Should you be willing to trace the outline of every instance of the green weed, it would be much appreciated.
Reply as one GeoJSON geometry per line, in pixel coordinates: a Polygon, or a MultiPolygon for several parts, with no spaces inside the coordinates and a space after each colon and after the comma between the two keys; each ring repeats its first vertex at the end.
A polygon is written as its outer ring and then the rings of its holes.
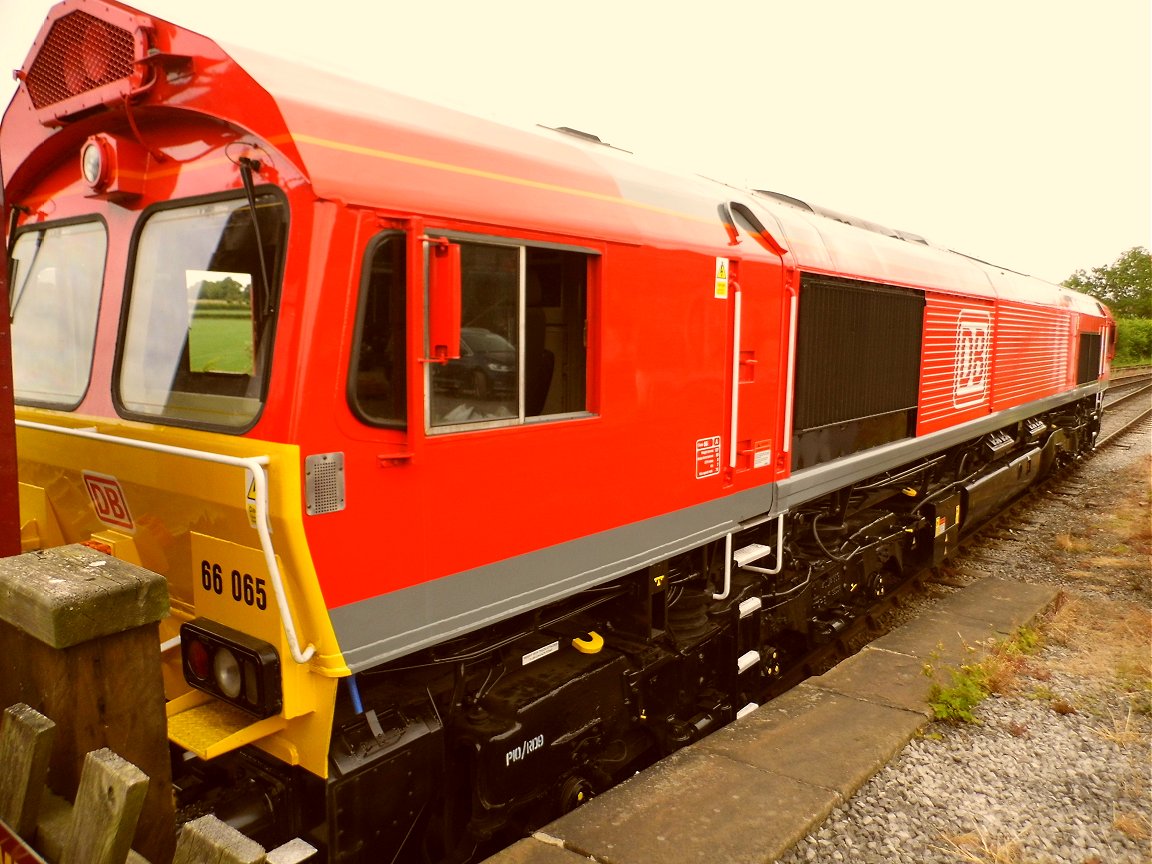
{"type": "MultiPolygon", "coordinates": [[[[936,719],[951,722],[979,723],[973,711],[979,703],[993,693],[1001,694],[1010,693],[1023,666],[1025,657],[1036,653],[1042,646],[1043,640],[1039,630],[1026,626],[1018,628],[1012,636],[991,646],[987,656],[979,662],[961,665],[958,669],[945,669],[940,672],[948,676],[948,683],[934,682],[928,694],[928,702],[936,719]]],[[[927,663],[923,672],[930,677],[935,675],[935,669],[927,663]]]]}
{"type": "Polygon", "coordinates": [[[949,684],[933,683],[928,695],[928,701],[936,720],[973,723],[979,722],[973,712],[976,706],[990,694],[987,673],[981,664],[970,664],[948,671],[951,680],[949,684]]]}

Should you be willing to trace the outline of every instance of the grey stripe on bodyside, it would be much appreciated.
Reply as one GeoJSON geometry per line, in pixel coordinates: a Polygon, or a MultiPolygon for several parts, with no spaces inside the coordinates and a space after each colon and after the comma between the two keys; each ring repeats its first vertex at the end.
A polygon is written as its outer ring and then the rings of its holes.
{"type": "Polygon", "coordinates": [[[1048,398],[917,439],[907,439],[806,469],[777,484],[769,484],[711,501],[333,609],[331,619],[346,662],[354,673],[586,590],[694,548],[739,529],[742,522],[786,511],[861,479],[883,473],[1026,418],[1102,391],[1106,385],[1095,383],[1056,397],[1048,398]]]}
{"type": "Polygon", "coordinates": [[[1094,382],[1069,392],[1003,411],[919,438],[894,442],[805,469],[780,482],[777,508],[788,510],[865,478],[874,476],[1000,429],[1008,425],[1080,400],[1106,389],[1107,382],[1094,382]]]}
{"type": "MultiPolygon", "coordinates": [[[[564,598],[632,572],[725,535],[738,525],[733,499],[721,499],[602,532],[331,610],[332,622],[347,665],[355,672],[564,598]]],[[[770,491],[763,492],[766,507],[770,506],[770,491]]]]}

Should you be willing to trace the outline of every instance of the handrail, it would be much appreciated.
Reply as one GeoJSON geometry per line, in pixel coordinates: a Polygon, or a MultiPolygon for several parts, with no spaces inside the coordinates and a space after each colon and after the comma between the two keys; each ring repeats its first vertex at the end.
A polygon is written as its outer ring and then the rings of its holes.
{"type": "Polygon", "coordinates": [[[315,653],[315,646],[310,644],[301,652],[300,643],[287,601],[268,526],[268,491],[265,467],[271,461],[269,456],[238,457],[153,442],[130,439],[98,432],[91,429],[62,427],[17,419],[17,426],[142,449],[187,458],[244,468],[252,472],[256,502],[255,527],[257,531],[290,651],[295,662],[302,664],[309,662],[315,653]]]}
{"type": "Polygon", "coordinates": [[[729,456],[729,468],[735,470],[738,463],[739,401],[740,369],[741,348],[740,348],[742,321],[742,292],[738,283],[733,282],[733,297],[734,309],[732,373],[729,456]]]}
{"type": "Polygon", "coordinates": [[[794,289],[789,288],[790,297],[789,303],[788,347],[786,381],[786,388],[784,420],[784,439],[782,443],[782,452],[786,454],[791,453],[791,446],[793,418],[793,407],[795,380],[796,342],[798,324],[798,294],[794,289]]]}
{"type": "MultiPolygon", "coordinates": [[[[776,565],[772,568],[764,568],[753,566],[749,564],[739,565],[742,569],[768,575],[777,575],[783,570],[784,519],[786,510],[777,515],[777,543],[775,551],[776,565]]],[[[712,595],[713,600],[726,600],[731,592],[733,557],[733,542],[734,532],[730,532],[725,535],[725,563],[723,587],[721,591],[712,595]]],[[[762,523],[767,520],[757,519],[741,524],[740,531],[762,523]]]]}

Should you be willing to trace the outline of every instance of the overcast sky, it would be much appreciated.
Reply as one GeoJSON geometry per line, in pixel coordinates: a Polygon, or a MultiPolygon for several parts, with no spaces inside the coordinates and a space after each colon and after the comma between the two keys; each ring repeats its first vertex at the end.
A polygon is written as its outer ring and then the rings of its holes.
{"type": "MultiPolygon", "coordinates": [[[[925,0],[737,0],[682,2],[635,0],[581,0],[577,3],[458,0],[295,0],[139,0],[143,10],[221,41],[300,58],[380,83],[385,87],[518,125],[566,125],[587,131],[649,160],[740,185],[775,190],[928,237],[933,242],[1053,281],[1108,263],[1133,246],[1152,244],[1150,190],[1152,186],[1152,4],[1147,0],[966,0],[960,3],[925,0]]],[[[0,0],[0,68],[20,68],[51,4],[46,0],[0,0]]],[[[7,72],[0,84],[0,105],[7,105],[15,86],[7,72]]]]}

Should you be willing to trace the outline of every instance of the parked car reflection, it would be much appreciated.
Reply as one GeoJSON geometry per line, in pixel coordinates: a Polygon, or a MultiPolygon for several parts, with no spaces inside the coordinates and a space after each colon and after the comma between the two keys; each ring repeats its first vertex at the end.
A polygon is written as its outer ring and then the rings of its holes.
{"type": "Polygon", "coordinates": [[[484,328],[465,327],[461,329],[460,358],[435,368],[435,386],[439,391],[468,394],[480,400],[490,399],[499,394],[515,393],[517,378],[517,349],[502,336],[484,328]]]}

